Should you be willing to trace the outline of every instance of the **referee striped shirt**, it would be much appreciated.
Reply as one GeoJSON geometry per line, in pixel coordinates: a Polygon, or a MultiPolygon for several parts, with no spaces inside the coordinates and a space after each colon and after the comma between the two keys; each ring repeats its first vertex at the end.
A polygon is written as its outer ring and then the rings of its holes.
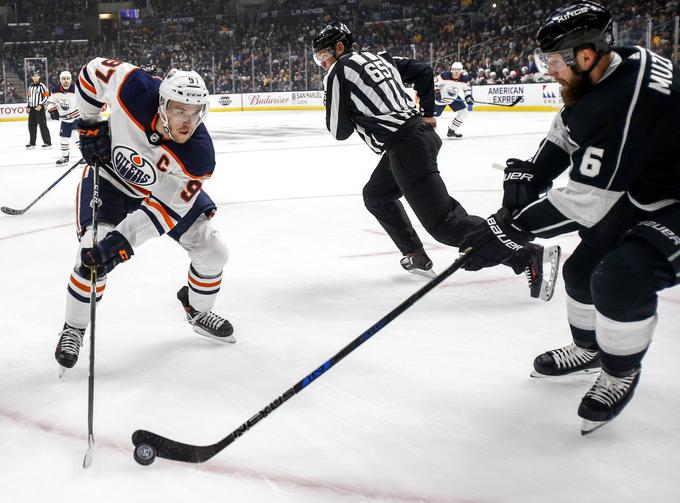
{"type": "Polygon", "coordinates": [[[28,87],[27,93],[28,99],[28,107],[35,107],[46,104],[49,94],[47,87],[41,82],[37,83],[31,83],[28,87]]]}
{"type": "Polygon", "coordinates": [[[414,82],[424,108],[424,115],[432,117],[434,110],[434,102],[433,71],[428,65],[412,60],[393,57],[387,53],[377,55],[366,52],[354,52],[341,56],[330,69],[324,80],[326,115],[326,127],[337,140],[347,139],[355,130],[373,151],[380,154],[389,146],[390,140],[408,120],[421,115],[415,103],[406,90],[404,81],[414,82]]]}

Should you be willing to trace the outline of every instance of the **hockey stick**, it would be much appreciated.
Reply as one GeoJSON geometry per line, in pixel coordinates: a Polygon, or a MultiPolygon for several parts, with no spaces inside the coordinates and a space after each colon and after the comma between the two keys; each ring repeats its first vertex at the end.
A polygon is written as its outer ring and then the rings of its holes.
{"type": "MultiPolygon", "coordinates": [[[[89,468],[92,462],[95,444],[93,433],[94,384],[95,344],[95,334],[96,312],[97,292],[96,285],[98,276],[96,267],[91,267],[90,272],[90,348],[88,390],[88,448],[84,457],[83,464],[83,468],[89,468]]],[[[97,244],[98,222],[99,193],[99,163],[95,163],[93,170],[93,197],[91,202],[92,208],[92,227],[93,231],[92,244],[93,249],[97,244]]]]}
{"type": "Polygon", "coordinates": [[[29,209],[48,192],[53,188],[74,169],[80,164],[84,161],[82,158],[74,164],[52,184],[33,201],[26,207],[20,210],[15,209],[4,206],[3,205],[0,209],[3,213],[10,215],[22,215],[29,209]]]}
{"type": "Polygon", "coordinates": [[[133,433],[132,440],[135,447],[134,452],[134,458],[139,464],[146,465],[152,464],[156,457],[185,462],[196,463],[201,463],[211,458],[228,446],[292,397],[301,391],[315,380],[365,342],[465,264],[473,252],[469,247],[458,259],[439,275],[434,278],[400,304],[385,316],[343,348],[319,367],[294,385],[227,436],[215,444],[204,446],[196,446],[175,441],[145,430],[138,430],[133,433]]]}
{"type": "Polygon", "coordinates": [[[514,99],[511,103],[507,104],[497,103],[474,100],[474,104],[492,105],[496,106],[505,107],[513,107],[523,100],[523,96],[518,96],[514,98],[514,99]]]}

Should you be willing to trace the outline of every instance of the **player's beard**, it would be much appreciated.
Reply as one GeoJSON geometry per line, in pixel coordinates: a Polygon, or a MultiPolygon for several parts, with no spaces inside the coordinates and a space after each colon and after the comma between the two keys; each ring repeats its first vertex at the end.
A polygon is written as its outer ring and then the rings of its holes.
{"type": "Polygon", "coordinates": [[[559,81],[561,85],[561,94],[563,101],[566,106],[573,106],[590,91],[593,86],[589,74],[574,73],[574,76],[568,81],[559,81]]]}

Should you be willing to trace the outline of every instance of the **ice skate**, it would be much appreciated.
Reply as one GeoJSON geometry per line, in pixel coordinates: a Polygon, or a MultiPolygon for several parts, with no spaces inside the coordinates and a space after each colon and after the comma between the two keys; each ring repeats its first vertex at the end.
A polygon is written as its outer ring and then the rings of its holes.
{"type": "Polygon", "coordinates": [[[25,146],[26,150],[30,150],[35,149],[35,145],[33,144],[28,144],[25,146]]]}
{"type": "Polygon", "coordinates": [[[536,357],[533,363],[534,369],[531,374],[531,377],[539,378],[548,377],[555,377],[573,374],[582,374],[595,372],[599,370],[601,365],[599,357],[599,351],[583,348],[573,343],[567,346],[546,352],[536,357]]]}
{"type": "Polygon", "coordinates": [[[436,277],[436,274],[432,268],[433,264],[424,251],[406,254],[400,261],[401,266],[408,272],[412,274],[428,278],[429,279],[436,277]]]}
{"type": "Polygon", "coordinates": [[[599,428],[616,417],[631,399],[638,383],[641,369],[637,367],[625,375],[615,376],[603,369],[597,379],[595,383],[583,398],[578,410],[578,414],[583,420],[581,430],[582,435],[586,435],[599,428]]]}
{"type": "Polygon", "coordinates": [[[56,166],[60,166],[68,163],[69,161],[69,156],[62,156],[61,158],[56,161],[56,166]]]}
{"type": "Polygon", "coordinates": [[[44,144],[40,147],[43,149],[51,149],[52,145],[50,144],[44,144]]]}
{"type": "Polygon", "coordinates": [[[194,332],[206,337],[226,343],[235,343],[236,341],[233,335],[233,328],[229,321],[210,311],[202,312],[198,312],[190,305],[188,295],[188,287],[184,286],[178,291],[177,296],[183,306],[187,317],[187,321],[192,325],[194,332]]]}
{"type": "Polygon", "coordinates": [[[462,134],[458,133],[454,130],[450,128],[449,128],[447,132],[447,137],[458,139],[462,138],[463,136],[462,134]]]}
{"type": "Polygon", "coordinates": [[[78,359],[80,347],[82,347],[85,330],[72,327],[65,323],[63,328],[59,335],[60,337],[55,350],[55,358],[59,365],[59,378],[63,376],[66,370],[73,368],[78,359]]]}
{"type": "Polygon", "coordinates": [[[549,301],[553,296],[559,271],[561,248],[556,245],[543,247],[543,246],[531,243],[528,247],[531,253],[530,260],[525,269],[525,273],[529,284],[531,298],[539,298],[545,301],[549,301]]]}

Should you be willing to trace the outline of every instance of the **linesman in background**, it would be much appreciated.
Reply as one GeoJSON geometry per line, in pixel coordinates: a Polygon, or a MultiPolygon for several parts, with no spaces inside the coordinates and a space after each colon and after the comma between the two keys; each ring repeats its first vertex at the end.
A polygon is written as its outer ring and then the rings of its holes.
{"type": "MultiPolygon", "coordinates": [[[[346,140],[356,131],[369,147],[382,157],[363,190],[365,206],[376,218],[402,253],[401,266],[409,272],[433,278],[432,264],[399,199],[403,196],[427,231],[438,241],[458,248],[466,234],[484,219],[469,214],[459,202],[450,196],[438,170],[437,158],[442,142],[434,130],[436,126],[433,70],[429,65],[412,59],[395,57],[385,52],[378,54],[352,50],[353,38],[347,26],[340,22],[333,22],[324,28],[313,40],[314,60],[327,72],[324,81],[327,129],[338,140],[346,140]],[[418,94],[423,111],[419,111],[404,85],[411,83],[418,94]]],[[[517,274],[527,272],[531,296],[548,300],[552,295],[559,257],[559,247],[545,248],[532,244],[522,248],[507,262],[517,274]],[[548,263],[549,270],[543,273],[543,263],[548,263]]]]}
{"type": "Polygon", "coordinates": [[[28,126],[30,139],[25,149],[31,149],[35,148],[36,137],[37,133],[37,126],[39,125],[43,143],[42,148],[51,148],[51,139],[49,130],[46,123],[46,117],[45,110],[49,95],[46,85],[40,82],[40,73],[36,71],[31,76],[32,83],[27,87],[28,126]]]}

